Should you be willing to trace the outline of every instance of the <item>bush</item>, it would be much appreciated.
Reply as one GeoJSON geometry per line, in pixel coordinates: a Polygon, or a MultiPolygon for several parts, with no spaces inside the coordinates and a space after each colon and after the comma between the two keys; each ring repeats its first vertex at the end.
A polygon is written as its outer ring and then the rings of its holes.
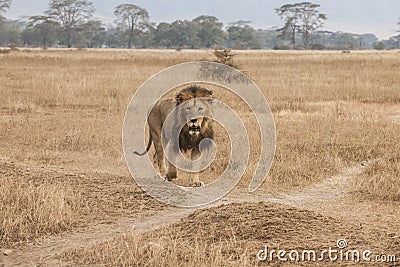
{"type": "Polygon", "coordinates": [[[275,50],[288,50],[291,48],[287,45],[281,44],[277,44],[272,48],[275,50]]]}
{"type": "Polygon", "coordinates": [[[216,57],[217,59],[213,62],[215,62],[227,65],[233,67],[233,68],[237,68],[238,66],[234,63],[233,59],[235,55],[230,49],[223,49],[221,50],[215,49],[213,53],[216,57]]]}
{"type": "Polygon", "coordinates": [[[315,50],[325,50],[326,48],[324,45],[320,44],[312,44],[310,47],[310,49],[315,50]]]}
{"type": "Polygon", "coordinates": [[[385,46],[383,42],[378,42],[374,44],[373,47],[373,48],[377,50],[381,50],[385,49],[385,46]]]}

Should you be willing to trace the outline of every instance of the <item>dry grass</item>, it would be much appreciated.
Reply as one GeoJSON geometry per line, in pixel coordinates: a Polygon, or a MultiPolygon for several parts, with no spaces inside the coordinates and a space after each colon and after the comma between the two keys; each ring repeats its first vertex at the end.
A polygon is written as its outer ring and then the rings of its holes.
{"type": "MultiPolygon", "coordinates": [[[[396,202],[400,201],[400,185],[399,181],[400,173],[400,159],[398,154],[390,157],[386,157],[371,165],[362,176],[358,177],[354,182],[354,186],[353,190],[356,192],[361,193],[361,197],[362,196],[369,198],[373,200],[379,199],[384,200],[396,201],[396,202]]],[[[397,151],[400,151],[399,143],[396,143],[397,151]]]]}
{"type": "MultiPolygon", "coordinates": [[[[119,164],[123,166],[120,141],[122,122],[125,109],[134,91],[146,78],[165,67],[181,62],[188,61],[193,57],[190,53],[186,54],[174,52],[156,52],[142,51],[138,53],[132,53],[128,51],[97,52],[71,51],[52,51],[28,50],[16,52],[2,56],[0,102],[3,119],[0,123],[2,144],[2,153],[12,155],[19,160],[31,160],[59,165],[60,161],[67,158],[65,152],[80,154],[85,157],[89,156],[89,161],[99,167],[110,158],[118,160],[119,164]]],[[[83,166],[73,166],[78,169],[83,166]]]]}
{"type": "Polygon", "coordinates": [[[144,237],[136,235],[128,235],[103,244],[98,247],[89,248],[81,251],[72,251],[63,255],[64,258],[85,265],[100,263],[106,263],[110,266],[229,266],[248,266],[251,262],[255,265],[250,253],[244,251],[242,255],[228,255],[229,251],[233,251],[238,250],[238,245],[232,236],[222,241],[215,241],[210,243],[198,236],[193,239],[188,240],[177,235],[175,235],[168,229],[166,235],[160,235],[157,233],[151,236],[144,237]],[[149,241],[151,240],[157,240],[157,242],[149,241]]]}
{"type": "Polygon", "coordinates": [[[49,234],[56,234],[72,228],[80,221],[81,212],[85,207],[83,200],[80,195],[72,186],[68,186],[58,183],[53,183],[49,182],[39,185],[35,185],[32,181],[28,181],[22,177],[19,178],[7,176],[1,178],[0,204],[0,247],[12,243],[30,240],[49,234]]]}
{"type": "MultiPolygon", "coordinates": [[[[128,234],[96,246],[68,251],[62,255],[63,258],[83,265],[104,264],[108,266],[265,266],[282,266],[282,262],[277,260],[262,262],[258,261],[256,256],[258,251],[268,245],[269,249],[283,249],[287,251],[294,250],[300,251],[308,249],[322,250],[335,247],[337,237],[346,238],[352,248],[356,244],[359,250],[368,248],[375,252],[382,251],[395,251],[400,246],[389,238],[383,237],[379,231],[370,234],[367,229],[360,230],[358,226],[348,222],[323,216],[311,211],[301,210],[280,205],[263,203],[243,203],[241,204],[224,205],[214,208],[197,211],[174,225],[139,236],[135,234],[128,234]]],[[[327,257],[321,262],[304,262],[290,263],[294,266],[342,266],[342,262],[330,262],[327,257]]],[[[346,265],[360,266],[360,262],[345,262],[346,265]]]]}
{"type": "MultiPolygon", "coordinates": [[[[400,200],[400,189],[398,185],[400,166],[398,154],[400,150],[399,124],[389,121],[387,116],[399,114],[400,92],[400,65],[397,51],[383,52],[368,51],[345,54],[338,52],[313,52],[237,51],[235,61],[258,85],[268,100],[275,115],[278,136],[276,157],[269,177],[262,189],[277,191],[310,185],[352,163],[377,158],[382,159],[372,166],[356,180],[352,191],[368,196],[394,201],[400,200]]],[[[122,177],[129,177],[122,154],[121,129],[125,109],[133,93],[147,78],[166,67],[183,62],[212,58],[212,53],[205,51],[115,50],[84,50],[20,50],[0,55],[0,155],[6,155],[20,161],[67,168],[85,174],[102,173],[122,177]]],[[[0,211],[14,209],[8,217],[2,217],[2,229],[14,229],[2,234],[2,242],[19,241],[46,234],[59,232],[75,225],[74,217],[86,212],[72,187],[77,176],[66,184],[43,178],[34,186],[20,179],[10,179],[2,175],[0,179],[3,200],[0,204],[0,211]],[[27,222],[21,222],[17,228],[13,218],[24,217],[33,219],[29,232],[27,222]],[[52,205],[38,207],[43,201],[52,205]],[[10,206],[11,199],[21,199],[10,206]],[[32,193],[24,195],[25,190],[32,193]]],[[[107,184],[107,176],[103,176],[101,191],[102,197],[97,196],[90,179],[81,184],[79,192],[92,201],[88,205],[99,215],[82,217],[83,225],[98,220],[104,215],[101,210],[112,211],[115,204],[104,199],[118,200],[138,189],[124,178],[124,189],[118,188],[117,180],[113,178],[107,184]]],[[[240,185],[247,187],[258,155],[257,140],[258,133],[251,133],[252,154],[250,165],[240,185]]],[[[209,174],[215,175],[222,171],[228,151],[223,148],[209,174]]],[[[244,116],[246,127],[254,127],[254,119],[243,106],[237,105],[238,113],[244,116]]],[[[122,204],[124,212],[142,202],[143,196],[131,199],[130,205],[122,204]]],[[[224,101],[224,93],[219,93],[220,98],[224,101]]]]}

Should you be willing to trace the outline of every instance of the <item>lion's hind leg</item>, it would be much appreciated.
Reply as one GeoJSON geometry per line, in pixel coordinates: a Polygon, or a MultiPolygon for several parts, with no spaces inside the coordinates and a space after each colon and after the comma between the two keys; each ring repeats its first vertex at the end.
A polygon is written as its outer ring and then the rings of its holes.
{"type": "Polygon", "coordinates": [[[160,174],[163,176],[166,173],[165,168],[165,158],[163,149],[161,141],[161,137],[154,128],[153,131],[151,131],[153,142],[155,150],[154,158],[152,159],[156,158],[156,159],[160,174]]]}

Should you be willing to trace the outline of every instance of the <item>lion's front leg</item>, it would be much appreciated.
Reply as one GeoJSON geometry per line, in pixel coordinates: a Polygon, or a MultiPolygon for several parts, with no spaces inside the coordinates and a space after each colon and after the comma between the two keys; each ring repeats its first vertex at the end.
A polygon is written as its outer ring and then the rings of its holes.
{"type": "Polygon", "coordinates": [[[167,162],[167,171],[166,178],[168,181],[172,181],[173,179],[177,178],[177,171],[175,166],[173,165],[168,161],[167,162]]]}
{"type": "MultiPolygon", "coordinates": [[[[199,172],[195,172],[190,175],[190,179],[189,186],[194,187],[202,187],[204,186],[204,182],[200,181],[199,176],[199,172]]],[[[192,149],[191,154],[191,158],[192,162],[200,158],[201,156],[201,154],[199,150],[197,149],[192,149]]],[[[193,164],[195,164],[194,162],[193,164]]]]}
{"type": "MultiPolygon", "coordinates": [[[[173,153],[168,153],[169,155],[169,160],[166,160],[167,169],[166,178],[168,181],[172,181],[173,179],[177,178],[177,170],[175,166],[176,164],[175,159],[176,161],[176,156],[174,151],[171,152],[173,153]]],[[[169,143],[168,143],[166,147],[166,150],[169,151],[172,149],[173,149],[169,143]]]]}

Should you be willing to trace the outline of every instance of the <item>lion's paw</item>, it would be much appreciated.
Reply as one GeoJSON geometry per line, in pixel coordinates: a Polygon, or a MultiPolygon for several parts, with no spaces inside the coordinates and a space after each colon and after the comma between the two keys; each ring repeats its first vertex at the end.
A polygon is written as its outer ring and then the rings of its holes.
{"type": "Polygon", "coordinates": [[[167,173],[166,176],[166,180],[171,181],[176,178],[177,178],[177,173],[167,173]]]}

